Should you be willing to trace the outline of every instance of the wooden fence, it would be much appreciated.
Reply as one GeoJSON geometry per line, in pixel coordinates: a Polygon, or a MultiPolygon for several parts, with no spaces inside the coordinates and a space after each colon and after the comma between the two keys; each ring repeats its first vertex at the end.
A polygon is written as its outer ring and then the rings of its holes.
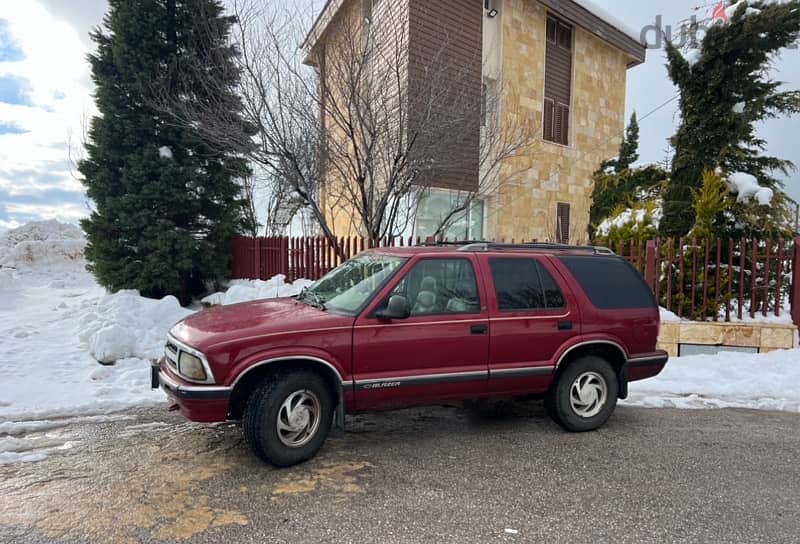
{"type": "MultiPolygon", "coordinates": [[[[684,318],[705,321],[727,321],[770,316],[780,317],[790,311],[794,323],[800,326],[800,238],[790,241],[726,240],[699,240],[680,238],[613,243],[611,249],[617,254],[627,259],[643,276],[662,306],[684,318]]],[[[357,253],[373,247],[399,247],[420,245],[420,238],[397,238],[371,241],[358,237],[340,237],[335,246],[323,237],[269,237],[265,238],[235,237],[232,242],[232,277],[236,279],[268,279],[279,274],[285,275],[288,282],[303,278],[315,280],[357,253]]]]}

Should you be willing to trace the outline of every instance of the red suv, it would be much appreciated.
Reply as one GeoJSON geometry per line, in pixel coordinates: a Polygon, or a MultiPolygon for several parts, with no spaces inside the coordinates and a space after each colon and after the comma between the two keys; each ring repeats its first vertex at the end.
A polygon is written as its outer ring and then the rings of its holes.
{"type": "Polygon", "coordinates": [[[264,300],[208,309],[179,322],[169,333],[164,357],[153,371],[153,387],[162,386],[188,419],[204,422],[242,420],[244,436],[261,459],[283,467],[310,459],[322,445],[334,420],[342,426],[347,412],[496,397],[543,396],[550,417],[569,431],[587,431],[599,427],[611,416],[618,398],[626,398],[628,382],[657,375],[667,362],[667,353],[656,349],[660,315],[654,297],[640,274],[623,259],[605,249],[541,244],[519,246],[472,242],[463,246],[378,249],[367,251],[339,266],[296,297],[264,300]]]}

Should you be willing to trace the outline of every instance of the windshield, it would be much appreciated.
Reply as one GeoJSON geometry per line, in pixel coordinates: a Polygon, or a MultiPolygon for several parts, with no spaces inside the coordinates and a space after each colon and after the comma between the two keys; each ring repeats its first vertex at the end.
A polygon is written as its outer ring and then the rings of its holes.
{"type": "Polygon", "coordinates": [[[394,273],[406,262],[407,258],[378,254],[366,254],[353,258],[331,271],[301,294],[301,298],[311,300],[327,309],[355,315],[363,305],[367,303],[394,273]]]}

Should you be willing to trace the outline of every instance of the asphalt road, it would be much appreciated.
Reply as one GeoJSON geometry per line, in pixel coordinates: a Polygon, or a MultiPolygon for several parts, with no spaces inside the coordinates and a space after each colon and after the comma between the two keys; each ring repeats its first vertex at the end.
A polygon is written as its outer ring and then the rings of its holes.
{"type": "Polygon", "coordinates": [[[49,433],[69,438],[70,447],[38,463],[0,466],[0,542],[185,542],[382,542],[800,542],[800,414],[729,410],[707,411],[654,410],[620,407],[603,430],[585,434],[566,434],[548,420],[538,403],[495,406],[490,412],[438,407],[349,417],[347,431],[334,431],[319,457],[304,465],[278,471],[253,459],[234,425],[199,426],[158,410],[133,412],[116,421],[71,424],[49,433]]]}

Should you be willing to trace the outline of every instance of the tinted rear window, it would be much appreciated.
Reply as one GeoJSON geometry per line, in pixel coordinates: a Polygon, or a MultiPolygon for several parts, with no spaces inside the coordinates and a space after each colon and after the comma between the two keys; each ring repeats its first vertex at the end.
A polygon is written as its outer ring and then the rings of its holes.
{"type": "Polygon", "coordinates": [[[533,259],[519,258],[490,258],[489,262],[493,277],[498,305],[500,311],[520,311],[550,309],[559,309],[564,307],[564,297],[550,274],[540,263],[533,259]]]}
{"type": "Polygon", "coordinates": [[[569,270],[581,286],[593,305],[601,309],[623,309],[656,307],[654,297],[641,275],[622,258],[586,256],[564,256],[559,258],[569,270]]]}

